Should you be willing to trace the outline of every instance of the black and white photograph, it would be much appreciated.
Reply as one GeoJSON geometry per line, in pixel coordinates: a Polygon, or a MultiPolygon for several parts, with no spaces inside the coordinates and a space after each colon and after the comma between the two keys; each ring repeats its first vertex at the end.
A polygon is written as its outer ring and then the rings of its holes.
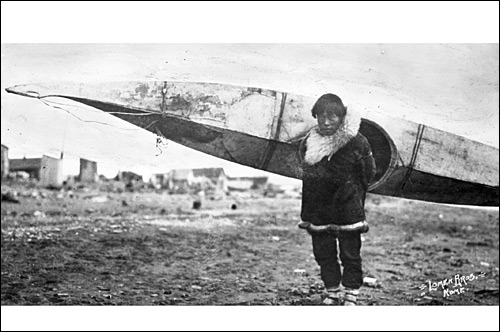
{"type": "Polygon", "coordinates": [[[2,21],[14,12],[18,16],[2,24],[1,65],[1,308],[13,311],[5,330],[78,330],[91,328],[98,330],[186,330],[413,330],[422,323],[422,330],[498,329],[499,279],[499,32],[482,34],[480,27],[498,26],[498,2],[438,2],[435,8],[426,2],[411,15],[417,3],[385,2],[323,3],[261,2],[131,2],[138,8],[124,4],[71,2],[61,4],[25,2],[24,6],[2,1],[2,21]],[[401,25],[402,33],[391,38],[371,33],[378,21],[393,34],[408,16],[414,23],[420,16],[423,27],[401,25]],[[37,325],[27,317],[33,314],[46,321],[37,325]],[[438,24],[433,17],[454,16],[438,24]],[[22,38],[7,38],[19,28],[22,38]],[[28,10],[34,22],[18,14],[28,10]],[[474,15],[473,22],[458,19],[474,15]],[[147,319],[155,315],[155,326],[147,319]]]}

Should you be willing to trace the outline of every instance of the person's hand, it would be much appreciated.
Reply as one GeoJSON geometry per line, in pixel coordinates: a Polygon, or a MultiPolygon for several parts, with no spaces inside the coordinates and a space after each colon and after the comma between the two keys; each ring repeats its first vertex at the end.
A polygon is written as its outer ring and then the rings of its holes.
{"type": "Polygon", "coordinates": [[[301,229],[303,229],[308,230],[311,224],[309,222],[301,221],[300,221],[297,226],[301,229]]]}
{"type": "Polygon", "coordinates": [[[360,234],[367,233],[369,231],[369,227],[368,223],[364,223],[360,230],[359,231],[360,234]]]}

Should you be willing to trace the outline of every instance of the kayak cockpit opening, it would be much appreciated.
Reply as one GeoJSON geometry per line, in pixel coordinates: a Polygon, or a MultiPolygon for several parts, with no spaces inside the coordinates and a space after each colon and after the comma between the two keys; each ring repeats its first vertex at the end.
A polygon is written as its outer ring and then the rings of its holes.
{"type": "Polygon", "coordinates": [[[390,175],[396,166],[398,153],[394,143],[386,131],[380,126],[374,122],[363,118],[361,123],[360,130],[361,134],[367,138],[371,146],[372,152],[375,159],[377,169],[374,181],[369,188],[372,190],[376,188],[383,183],[390,175]]]}

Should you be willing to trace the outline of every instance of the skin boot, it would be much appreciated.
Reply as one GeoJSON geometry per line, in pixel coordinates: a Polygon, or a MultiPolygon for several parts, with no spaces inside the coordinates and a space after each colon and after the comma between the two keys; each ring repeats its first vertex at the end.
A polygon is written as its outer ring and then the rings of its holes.
{"type": "Polygon", "coordinates": [[[359,294],[359,290],[346,288],[345,290],[344,305],[345,306],[356,306],[357,304],[357,298],[359,294]]]}
{"type": "Polygon", "coordinates": [[[327,288],[327,297],[323,300],[323,304],[326,305],[340,305],[341,303],[341,290],[339,286],[335,287],[327,288]]]}

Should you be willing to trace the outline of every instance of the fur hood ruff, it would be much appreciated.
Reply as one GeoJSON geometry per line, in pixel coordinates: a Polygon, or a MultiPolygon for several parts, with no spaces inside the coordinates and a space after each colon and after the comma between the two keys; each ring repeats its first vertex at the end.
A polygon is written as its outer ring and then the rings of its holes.
{"type": "Polygon", "coordinates": [[[328,161],[340,149],[346,145],[350,140],[358,134],[361,122],[361,117],[357,114],[348,108],[343,124],[339,128],[332,136],[323,136],[320,134],[317,126],[312,128],[306,137],[306,152],[304,160],[307,164],[312,165],[316,164],[326,156],[328,156],[328,161]]]}

